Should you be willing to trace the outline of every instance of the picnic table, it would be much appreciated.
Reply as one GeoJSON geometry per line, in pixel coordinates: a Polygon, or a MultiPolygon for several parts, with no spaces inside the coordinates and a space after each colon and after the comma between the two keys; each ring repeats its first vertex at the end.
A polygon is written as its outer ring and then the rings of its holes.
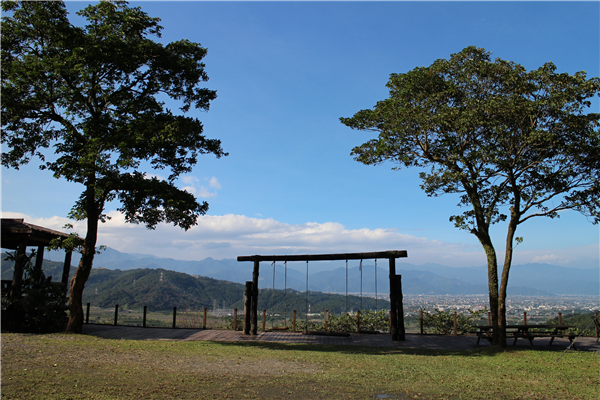
{"type": "MultiPolygon", "coordinates": [[[[573,341],[577,335],[568,332],[569,328],[573,328],[575,326],[567,325],[507,325],[507,338],[514,337],[513,345],[515,345],[518,339],[521,338],[528,339],[532,348],[535,348],[532,341],[537,337],[549,337],[550,341],[549,345],[551,345],[556,337],[568,338],[573,346],[573,349],[576,349],[573,341]]],[[[476,333],[478,338],[476,345],[478,345],[482,337],[483,338],[491,342],[492,338],[492,331],[493,327],[487,325],[485,326],[473,326],[479,330],[476,333]]]]}

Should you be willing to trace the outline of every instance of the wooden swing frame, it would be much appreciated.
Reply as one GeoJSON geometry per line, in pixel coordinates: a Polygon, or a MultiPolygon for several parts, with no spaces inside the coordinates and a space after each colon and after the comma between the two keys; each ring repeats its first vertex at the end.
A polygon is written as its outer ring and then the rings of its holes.
{"type": "Polygon", "coordinates": [[[391,250],[389,251],[357,253],[323,254],[289,255],[264,255],[238,256],[236,261],[241,262],[253,261],[254,265],[252,281],[246,281],[246,289],[244,313],[244,334],[258,335],[258,311],[257,307],[258,297],[258,283],[260,262],[265,261],[271,262],[282,261],[329,261],[377,259],[389,259],[390,297],[390,307],[391,329],[392,340],[399,341],[405,341],[405,334],[402,296],[401,275],[396,275],[395,258],[406,258],[408,255],[406,250],[391,250]]]}

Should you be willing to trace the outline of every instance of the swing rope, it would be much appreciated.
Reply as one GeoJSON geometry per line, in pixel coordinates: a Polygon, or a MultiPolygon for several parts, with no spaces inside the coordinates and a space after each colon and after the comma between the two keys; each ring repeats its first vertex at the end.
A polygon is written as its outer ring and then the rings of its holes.
{"type": "Polygon", "coordinates": [[[273,265],[273,283],[272,300],[272,304],[271,311],[272,315],[271,322],[271,326],[273,329],[273,322],[274,318],[273,317],[275,313],[274,309],[275,303],[275,283],[276,263],[274,260],[273,265]]]}
{"type": "Polygon", "coordinates": [[[348,260],[346,260],[346,290],[345,305],[345,309],[346,315],[348,312],[348,260]]]}
{"type": "Polygon", "coordinates": [[[284,264],[284,271],[285,269],[284,277],[285,275],[284,284],[284,326],[287,327],[287,261],[285,261],[284,264]]]}
{"type": "Polygon", "coordinates": [[[375,295],[376,293],[375,302],[375,311],[379,310],[378,309],[377,304],[378,295],[377,288],[377,259],[375,259],[375,295]]]}
{"type": "Polygon", "coordinates": [[[363,290],[362,286],[363,280],[363,274],[362,265],[363,261],[361,258],[360,262],[360,266],[359,267],[361,279],[360,280],[360,310],[364,309],[363,308],[363,290]]]}
{"type": "Polygon", "coordinates": [[[305,330],[308,331],[308,290],[309,284],[308,280],[309,276],[309,271],[308,266],[309,262],[307,259],[306,265],[307,269],[306,282],[306,287],[305,302],[306,300],[305,308],[306,312],[304,313],[306,314],[305,317],[306,325],[305,330]]]}

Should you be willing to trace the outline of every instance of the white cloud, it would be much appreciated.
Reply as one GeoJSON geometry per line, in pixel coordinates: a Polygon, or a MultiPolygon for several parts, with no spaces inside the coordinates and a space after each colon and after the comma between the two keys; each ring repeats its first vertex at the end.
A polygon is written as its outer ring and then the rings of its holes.
{"type": "Polygon", "coordinates": [[[221,186],[217,178],[213,176],[210,180],[209,182],[209,186],[216,189],[221,189],[221,186]]]}
{"type": "Polygon", "coordinates": [[[190,175],[185,175],[178,178],[184,183],[190,185],[192,185],[200,181],[199,180],[199,179],[194,176],[190,175]]]}
{"type": "Polygon", "coordinates": [[[545,255],[539,256],[535,256],[532,260],[533,263],[545,263],[556,262],[560,260],[561,259],[557,256],[553,254],[547,254],[545,255]]]}
{"type": "Polygon", "coordinates": [[[161,180],[164,180],[165,178],[163,176],[150,173],[144,173],[144,178],[150,180],[154,178],[161,180]]]}
{"type": "MultiPolygon", "coordinates": [[[[171,225],[161,224],[154,230],[148,230],[142,225],[126,224],[122,215],[116,211],[110,211],[111,220],[100,225],[98,245],[105,245],[123,252],[140,253],[185,260],[199,260],[209,257],[216,259],[233,258],[242,255],[265,254],[310,254],[404,250],[408,250],[408,258],[403,261],[415,264],[436,263],[452,266],[484,266],[486,262],[485,255],[479,245],[444,242],[398,232],[394,229],[348,229],[338,222],[290,224],[268,218],[255,218],[231,214],[200,217],[196,226],[186,231],[171,225]]],[[[568,248],[550,252],[546,249],[516,251],[513,265],[533,262],[548,263],[565,266],[593,267],[598,264],[599,246],[583,246],[575,248],[568,248]]],[[[81,236],[85,235],[85,221],[75,222],[62,217],[36,218],[21,214],[4,212],[3,217],[22,218],[31,223],[59,230],[67,223],[72,223],[81,236]]],[[[500,251],[498,255],[499,264],[502,265],[503,255],[500,251]]]]}
{"type": "Polygon", "coordinates": [[[180,188],[184,190],[198,198],[211,198],[217,196],[216,190],[221,189],[221,185],[216,177],[209,178],[211,179],[206,178],[203,180],[208,181],[209,188],[197,184],[201,181],[197,177],[189,175],[185,175],[179,178],[181,182],[186,185],[180,188]],[[211,192],[210,188],[214,189],[211,192]]]}
{"type": "MultiPolygon", "coordinates": [[[[170,225],[161,224],[153,231],[148,230],[142,225],[126,224],[122,215],[116,211],[110,211],[111,220],[99,226],[98,246],[103,244],[123,252],[145,253],[177,259],[197,260],[211,257],[216,259],[227,258],[234,258],[240,255],[265,254],[291,254],[360,252],[390,250],[408,250],[411,263],[435,262],[442,259],[445,253],[461,254],[458,258],[469,265],[482,264],[481,250],[462,244],[445,243],[405,234],[389,229],[347,229],[341,224],[333,222],[320,223],[310,222],[303,224],[289,224],[271,219],[259,218],[252,218],[241,215],[204,216],[199,218],[198,225],[186,231],[170,225]]],[[[67,223],[73,223],[70,219],[58,217],[46,218],[35,218],[21,214],[5,213],[4,217],[20,217],[31,223],[59,230],[67,223]]],[[[81,236],[85,236],[85,221],[72,224],[81,236]]]]}

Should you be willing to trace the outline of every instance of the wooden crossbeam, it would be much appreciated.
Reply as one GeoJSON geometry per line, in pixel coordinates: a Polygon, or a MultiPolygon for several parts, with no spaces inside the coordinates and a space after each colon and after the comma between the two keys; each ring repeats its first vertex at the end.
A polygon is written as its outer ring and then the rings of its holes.
{"type": "Polygon", "coordinates": [[[320,261],[343,260],[387,259],[392,258],[402,258],[407,257],[407,250],[392,250],[390,251],[356,253],[324,254],[289,255],[263,255],[241,256],[236,257],[238,262],[247,261],[320,261]]]}

